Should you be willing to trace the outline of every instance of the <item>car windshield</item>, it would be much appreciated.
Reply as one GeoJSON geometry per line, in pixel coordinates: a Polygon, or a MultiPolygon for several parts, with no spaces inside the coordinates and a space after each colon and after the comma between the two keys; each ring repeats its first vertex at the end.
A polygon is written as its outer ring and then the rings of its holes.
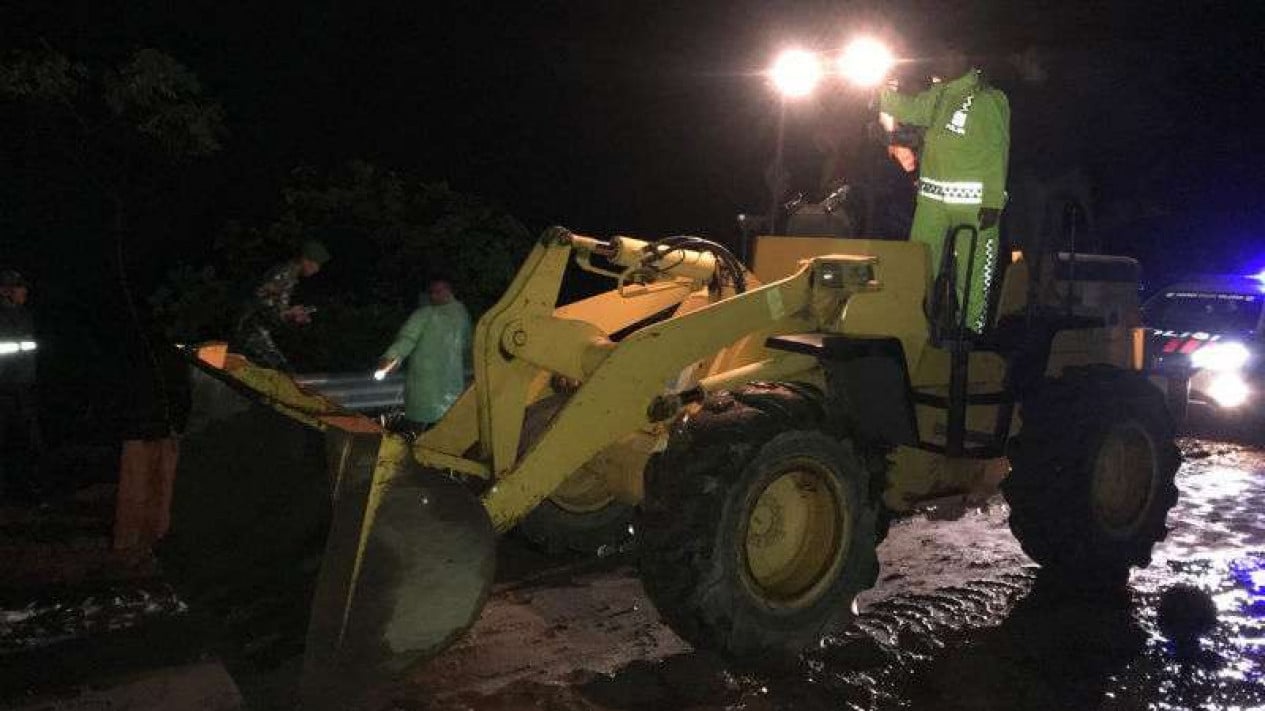
{"type": "Polygon", "coordinates": [[[1215,293],[1173,292],[1164,293],[1151,301],[1147,306],[1146,312],[1147,320],[1152,327],[1186,331],[1202,331],[1211,333],[1255,330],[1258,326],[1262,309],[1262,297],[1257,295],[1215,293]]]}

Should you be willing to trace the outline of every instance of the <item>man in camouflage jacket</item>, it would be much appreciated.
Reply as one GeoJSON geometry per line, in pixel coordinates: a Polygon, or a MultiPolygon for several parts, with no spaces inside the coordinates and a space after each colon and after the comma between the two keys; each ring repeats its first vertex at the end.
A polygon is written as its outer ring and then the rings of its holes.
{"type": "Polygon", "coordinates": [[[308,307],[289,303],[299,279],[315,275],[330,258],[329,252],[320,242],[305,242],[298,256],[272,268],[255,290],[238,323],[234,340],[235,348],[258,365],[287,372],[293,371],[290,364],[273,339],[271,330],[287,322],[303,326],[311,321],[311,311],[308,307]]]}

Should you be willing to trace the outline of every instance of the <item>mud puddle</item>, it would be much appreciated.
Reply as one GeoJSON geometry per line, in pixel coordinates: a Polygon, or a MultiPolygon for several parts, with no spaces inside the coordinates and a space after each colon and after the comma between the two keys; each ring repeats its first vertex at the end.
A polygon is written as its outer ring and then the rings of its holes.
{"type": "Polygon", "coordinates": [[[1151,567],[1134,573],[1129,590],[1109,596],[1084,596],[1044,579],[1008,533],[1006,507],[998,499],[951,522],[920,517],[898,523],[879,550],[883,566],[878,586],[858,599],[861,613],[850,627],[779,668],[746,669],[689,649],[659,624],[630,568],[574,577],[563,588],[552,583],[498,594],[470,637],[398,690],[395,709],[865,709],[986,709],[1221,710],[1265,708],[1265,515],[1265,458],[1259,450],[1201,440],[1184,440],[1185,461],[1178,481],[1182,496],[1169,518],[1170,536],[1156,550],[1151,567]],[[1216,606],[1216,624],[1197,647],[1179,651],[1161,632],[1156,610],[1165,591],[1180,583],[1196,587],[1216,606]],[[603,627],[611,610],[626,608],[623,624],[603,627]]]}
{"type": "Polygon", "coordinates": [[[683,651],[655,660],[637,659],[607,674],[581,669],[550,684],[527,677],[490,694],[404,694],[402,698],[431,698],[425,709],[511,709],[528,708],[649,710],[654,709],[846,709],[883,711],[901,709],[1088,709],[1223,710],[1265,708],[1265,553],[1161,571],[1135,583],[1135,591],[1112,598],[1086,598],[1060,589],[1030,569],[944,588],[932,594],[897,594],[869,606],[848,629],[781,669],[736,667],[706,653],[683,651]],[[1179,655],[1159,631],[1156,620],[1160,580],[1164,588],[1181,579],[1212,593],[1219,611],[1218,625],[1194,654],[1179,655]]]}
{"type": "Polygon", "coordinates": [[[70,640],[105,634],[134,627],[155,620],[184,614],[188,610],[168,585],[155,582],[148,585],[117,585],[85,590],[42,591],[36,599],[0,601],[0,656],[24,653],[70,640]]]}
{"type": "MultiPolygon", "coordinates": [[[[878,585],[858,598],[860,614],[853,624],[800,657],[775,667],[745,668],[691,649],[662,624],[642,591],[629,555],[617,555],[597,561],[545,559],[510,539],[502,543],[501,576],[484,614],[466,638],[392,690],[381,709],[560,709],[569,710],[714,709],[833,709],[885,711],[899,709],[1101,709],[1106,710],[1265,709],[1265,498],[1265,455],[1259,450],[1189,438],[1181,443],[1186,459],[1178,478],[1182,496],[1169,518],[1170,536],[1156,548],[1152,566],[1135,573],[1128,591],[1109,598],[1077,596],[1043,579],[1008,532],[1006,506],[997,499],[952,521],[918,517],[896,523],[879,550],[882,567],[878,585]],[[1197,649],[1180,654],[1161,632],[1156,610],[1165,591],[1184,582],[1207,594],[1217,609],[1217,622],[1197,649]]],[[[166,587],[143,584],[0,605],[0,692],[16,673],[32,684],[51,683],[105,657],[119,669],[157,663],[155,633],[189,615],[166,587]],[[99,640],[112,640],[105,655],[66,653],[99,640]]],[[[296,658],[237,682],[254,701],[248,708],[290,708],[296,658]]],[[[169,648],[179,650],[181,631],[169,626],[169,648]]]]}
{"type": "Polygon", "coordinates": [[[155,580],[142,583],[116,584],[53,590],[46,589],[24,601],[15,598],[16,591],[7,591],[0,600],[0,709],[35,701],[60,709],[50,699],[61,698],[151,669],[190,663],[199,659],[204,651],[199,635],[191,634],[188,610],[169,587],[155,580]]]}

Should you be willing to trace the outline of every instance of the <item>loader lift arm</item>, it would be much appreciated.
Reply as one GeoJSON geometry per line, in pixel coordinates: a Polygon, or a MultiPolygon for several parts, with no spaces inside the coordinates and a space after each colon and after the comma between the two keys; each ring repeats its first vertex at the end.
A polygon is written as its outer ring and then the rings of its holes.
{"type": "MultiPolygon", "coordinates": [[[[657,300],[599,325],[589,319],[567,318],[564,309],[555,310],[564,267],[573,253],[601,255],[614,264],[633,270],[644,256],[646,243],[625,238],[604,242],[554,228],[544,234],[500,302],[484,315],[475,330],[475,400],[478,412],[479,454],[494,482],[483,496],[484,505],[497,531],[509,529],[591,457],[631,433],[676,413],[652,407],[682,369],[750,336],[753,332],[786,333],[815,329],[810,269],[805,267],[785,279],[725,297],[702,308],[641,328],[617,344],[606,338],[607,328],[621,321],[633,323],[663,308],[657,300]],[[581,383],[541,436],[519,456],[519,440],[525,411],[543,372],[565,376],[581,383]]],[[[718,266],[709,253],[682,249],[680,255],[657,265],[666,282],[630,288],[675,290],[678,301],[710,280],[718,266]]],[[[431,447],[432,438],[422,435],[413,451],[421,463],[438,467],[455,453],[431,447]]],[[[806,371],[811,361],[794,354],[774,353],[769,357],[803,363],[806,371]]]]}

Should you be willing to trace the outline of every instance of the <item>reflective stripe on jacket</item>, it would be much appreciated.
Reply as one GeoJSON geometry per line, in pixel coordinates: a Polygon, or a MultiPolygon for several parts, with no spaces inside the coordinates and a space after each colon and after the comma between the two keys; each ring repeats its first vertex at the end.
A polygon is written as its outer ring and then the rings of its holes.
{"type": "Polygon", "coordinates": [[[920,173],[920,196],[950,204],[973,205],[999,209],[1004,206],[1009,144],[1010,109],[1005,94],[983,82],[979,72],[972,70],[958,79],[934,86],[912,97],[886,89],[880,96],[880,110],[904,124],[927,127],[920,173]]]}
{"type": "Polygon", "coordinates": [[[38,346],[33,334],[33,325],[30,313],[25,307],[9,305],[5,302],[0,302],[0,386],[29,386],[36,381],[36,356],[38,346]]]}

